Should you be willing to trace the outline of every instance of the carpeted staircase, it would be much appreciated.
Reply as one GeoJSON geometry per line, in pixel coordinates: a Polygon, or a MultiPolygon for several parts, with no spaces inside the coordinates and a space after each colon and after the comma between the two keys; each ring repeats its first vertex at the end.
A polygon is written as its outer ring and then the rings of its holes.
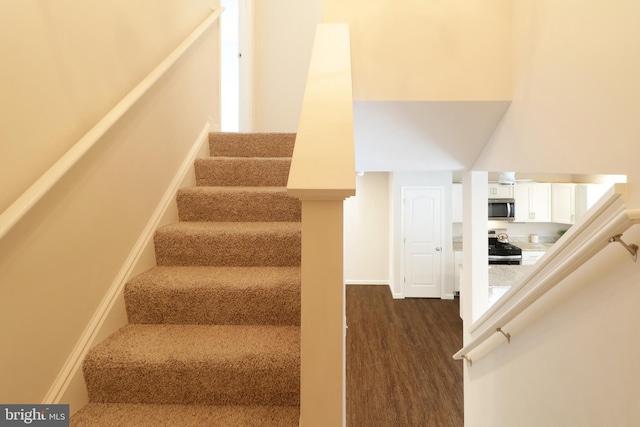
{"type": "Polygon", "coordinates": [[[180,222],[157,229],[155,237],[157,266],[131,280],[124,291],[129,323],[90,351],[84,362],[83,369],[90,402],[71,418],[72,426],[297,426],[299,421],[300,355],[300,307],[301,209],[299,200],[287,196],[285,188],[295,136],[291,134],[247,134],[213,133],[209,140],[211,157],[197,160],[195,164],[197,187],[180,189],[177,198],[180,222]]]}

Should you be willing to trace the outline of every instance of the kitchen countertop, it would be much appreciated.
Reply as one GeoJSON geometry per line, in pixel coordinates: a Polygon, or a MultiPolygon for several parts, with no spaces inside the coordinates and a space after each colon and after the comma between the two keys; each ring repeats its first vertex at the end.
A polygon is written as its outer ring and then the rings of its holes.
{"type": "MultiPolygon", "coordinates": [[[[523,266],[525,265],[488,265],[488,276],[489,306],[492,305],[514,285],[518,283],[534,269],[533,265],[523,266]]],[[[512,241],[511,243],[525,251],[546,251],[552,247],[554,243],[545,242],[533,243],[526,241],[512,241]]],[[[462,251],[463,242],[453,242],[453,251],[462,251]]]]}
{"type": "Polygon", "coordinates": [[[488,294],[489,306],[492,305],[514,285],[518,283],[531,272],[534,266],[512,265],[490,265],[489,267],[488,294]]]}
{"type": "Polygon", "coordinates": [[[489,265],[489,280],[488,282],[489,286],[511,286],[517,283],[530,273],[534,267],[533,265],[529,266],[517,265],[489,265]]]}
{"type": "MultiPolygon", "coordinates": [[[[526,266],[522,265],[488,265],[488,288],[489,306],[493,305],[496,301],[514,285],[518,283],[534,269],[533,265],[526,266]]],[[[546,251],[554,244],[550,243],[542,243],[514,242],[513,244],[519,247],[524,251],[546,251]]],[[[462,242],[453,242],[453,251],[462,251],[462,242]]]]}
{"type": "Polygon", "coordinates": [[[546,243],[542,242],[538,243],[522,242],[510,242],[514,245],[520,248],[524,251],[546,251],[552,247],[554,243],[546,243]]]}

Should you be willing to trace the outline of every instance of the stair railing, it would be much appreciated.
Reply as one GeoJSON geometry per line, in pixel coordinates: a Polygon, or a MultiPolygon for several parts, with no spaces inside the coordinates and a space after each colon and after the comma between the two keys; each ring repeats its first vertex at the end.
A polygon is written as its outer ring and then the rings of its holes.
{"type": "MultiPolygon", "coordinates": [[[[615,184],[589,211],[585,217],[571,227],[559,241],[537,262],[533,271],[519,283],[515,285],[506,293],[482,316],[469,328],[470,340],[452,357],[457,360],[466,360],[471,366],[473,358],[471,352],[487,342],[494,334],[499,333],[510,343],[511,335],[506,326],[574,271],[587,262],[600,251],[611,243],[620,243],[632,256],[632,261],[636,261],[638,245],[625,243],[621,238],[622,234],[632,226],[640,223],[640,209],[625,209],[626,189],[625,184],[615,184]]],[[[493,340],[483,348],[483,354],[487,353],[501,342],[493,340]]]]}
{"type": "Polygon", "coordinates": [[[302,281],[301,312],[301,406],[300,425],[304,427],[345,425],[345,310],[343,268],[343,203],[345,198],[355,195],[355,161],[353,127],[351,64],[349,27],[345,24],[319,24],[316,33],[287,187],[288,194],[302,200],[302,281]]]}
{"type": "Polygon", "coordinates": [[[124,116],[126,112],[152,88],[155,84],[221,16],[225,8],[218,8],[213,10],[205,20],[157,66],[59,159],[0,215],[0,240],[28,213],[80,159],[124,116]]]}

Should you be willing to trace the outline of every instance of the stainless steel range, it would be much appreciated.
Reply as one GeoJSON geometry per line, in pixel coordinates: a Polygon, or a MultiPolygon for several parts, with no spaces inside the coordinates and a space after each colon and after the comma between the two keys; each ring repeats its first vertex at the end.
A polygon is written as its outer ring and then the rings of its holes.
{"type": "Polygon", "coordinates": [[[520,265],[522,261],[522,249],[508,242],[508,236],[504,233],[500,233],[496,235],[489,234],[488,241],[489,246],[488,257],[489,264],[498,265],[520,265]]]}

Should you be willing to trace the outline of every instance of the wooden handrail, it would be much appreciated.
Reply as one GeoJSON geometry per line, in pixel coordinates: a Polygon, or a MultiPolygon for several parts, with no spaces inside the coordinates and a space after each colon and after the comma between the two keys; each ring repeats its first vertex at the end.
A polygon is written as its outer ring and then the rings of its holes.
{"type": "Polygon", "coordinates": [[[152,71],[78,141],[0,215],[0,241],[51,189],[111,128],[186,52],[219,18],[225,8],[217,8],[200,24],[152,71]]]}
{"type": "Polygon", "coordinates": [[[561,240],[552,247],[538,263],[533,271],[519,283],[514,286],[470,328],[471,340],[453,355],[454,359],[471,361],[469,353],[481,345],[496,332],[503,332],[502,328],[562,281],[566,277],[589,260],[611,242],[611,238],[621,234],[632,226],[640,223],[640,209],[624,210],[625,187],[619,184],[615,186],[591,209],[586,217],[570,229],[561,240]]]}

